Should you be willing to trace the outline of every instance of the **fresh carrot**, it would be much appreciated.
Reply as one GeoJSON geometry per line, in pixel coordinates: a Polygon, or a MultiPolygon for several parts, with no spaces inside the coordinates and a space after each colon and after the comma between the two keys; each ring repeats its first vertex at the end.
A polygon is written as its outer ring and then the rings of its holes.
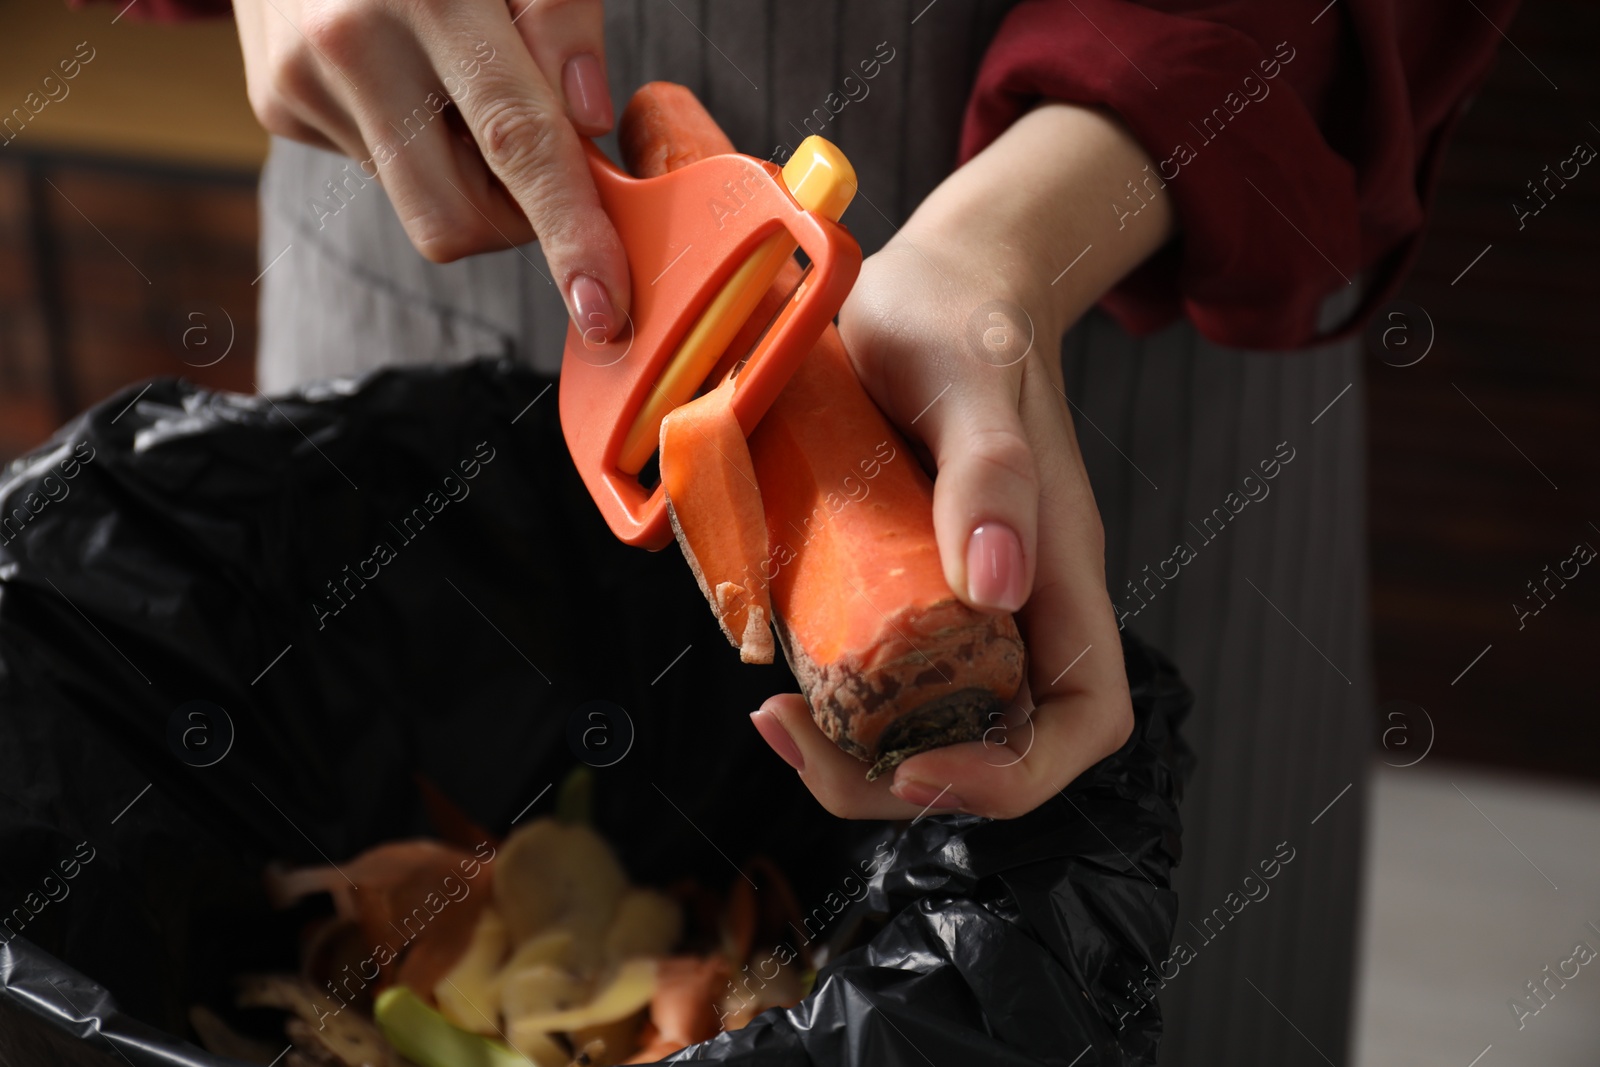
{"type": "Polygon", "coordinates": [[[944,577],[932,527],[932,485],[904,442],[860,387],[836,330],[827,331],[750,441],[768,522],[774,604],[783,648],[821,728],[840,746],[872,764],[868,777],[878,776],[920,750],[981,738],[993,712],[1017,693],[1023,669],[1023,646],[1011,615],[976,612],[955,597],[944,577]]]}
{"type": "MultiPolygon", "coordinates": [[[[691,550],[700,572],[756,576],[768,585],[778,635],[816,721],[840,747],[868,763],[871,779],[922,750],[981,738],[991,716],[1016,694],[1023,676],[1025,650],[1011,615],[980,613],[960,603],[944,578],[932,522],[932,485],[904,440],[861,387],[837,331],[829,327],[748,441],[765,518],[766,552],[752,560],[748,514],[732,511],[723,521],[740,527],[740,534],[695,542],[691,550]]],[[[688,89],[659,81],[637,91],[622,118],[618,134],[627,166],[638,177],[652,176],[734,148],[688,89]]],[[[801,281],[800,267],[790,261],[714,373],[724,373],[801,281]]]]}

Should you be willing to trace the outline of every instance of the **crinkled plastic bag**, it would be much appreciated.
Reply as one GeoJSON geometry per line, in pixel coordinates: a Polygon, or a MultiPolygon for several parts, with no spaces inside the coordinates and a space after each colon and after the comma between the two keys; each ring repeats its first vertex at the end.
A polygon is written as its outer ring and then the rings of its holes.
{"type": "Polygon", "coordinates": [[[276,399],[211,393],[168,379],[104,402],[4,472],[0,509],[0,1063],[233,1064],[196,1046],[188,1018],[198,1004],[281,1049],[274,1023],[231,1007],[239,973],[293,969],[306,910],[272,911],[261,887],[265,865],[336,863],[375,843],[434,832],[417,783],[430,782],[492,833],[554,809],[556,785],[580,760],[596,767],[595,824],[616,844],[636,882],[665,885],[685,876],[723,887],[747,857],[765,854],[787,872],[810,919],[795,933],[832,953],[806,1000],[683,1053],[680,1058],[749,1065],[1153,1064],[1161,1025],[1139,982],[1166,954],[1177,912],[1169,875],[1179,856],[1178,799],[1189,756],[1174,731],[1190,700],[1167,660],[1130,637],[1124,642],[1138,723],[1129,743],[1031,815],[1007,822],[929,815],[908,826],[834,820],[748,726],[747,712],[793,683],[783,668],[743,666],[723,639],[678,553],[647,554],[615,542],[589,500],[563,448],[552,381],[500,359],[457,367],[394,369],[276,399]],[[853,880],[867,855],[883,856],[868,886],[853,880]]]}

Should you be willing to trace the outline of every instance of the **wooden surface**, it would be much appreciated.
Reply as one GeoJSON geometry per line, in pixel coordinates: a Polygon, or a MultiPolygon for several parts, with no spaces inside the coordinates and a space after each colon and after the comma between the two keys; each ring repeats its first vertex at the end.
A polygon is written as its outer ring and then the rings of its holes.
{"type": "Polygon", "coordinates": [[[1536,605],[1524,584],[1568,558],[1580,540],[1600,549],[1600,161],[1590,163],[1519,231],[1513,200],[1532,202],[1523,184],[1568,157],[1579,140],[1600,148],[1600,86],[1592,56],[1600,37],[1600,10],[1591,4],[1534,0],[1517,17],[1491,80],[1461,125],[1449,155],[1420,262],[1401,294],[1431,315],[1438,335],[1432,351],[1416,366],[1394,368],[1374,358],[1369,368],[1372,582],[1380,700],[1403,698],[1425,707],[1437,730],[1438,755],[1590,778],[1600,777],[1595,663],[1600,626],[1600,561],[1583,568],[1539,615],[1519,621],[1512,601],[1536,605]]]}
{"type": "Polygon", "coordinates": [[[133,382],[159,375],[180,375],[210,387],[254,391],[257,208],[253,175],[224,172],[200,173],[69,157],[0,158],[0,455],[8,457],[31,447],[72,414],[133,382]],[[52,359],[52,341],[61,349],[52,359]]]}
{"type": "Polygon", "coordinates": [[[215,387],[252,389],[255,327],[255,173],[265,157],[267,138],[249,110],[236,31],[230,18],[182,24],[146,24],[121,0],[70,11],[63,0],[0,0],[0,118],[13,117],[0,133],[0,457],[12,456],[39,442],[70,415],[134,380],[160,374],[182,374],[215,387]],[[77,63],[75,77],[62,78],[62,62],[77,63]],[[235,340],[224,360],[204,366],[227,348],[230,334],[235,340]],[[11,114],[23,107],[24,124],[11,114]]]}
{"type": "Polygon", "coordinates": [[[94,57],[65,85],[65,96],[44,106],[0,152],[0,157],[27,152],[71,150],[143,160],[253,169],[264,160],[268,140],[248,107],[237,35],[231,18],[165,25],[139,22],[137,6],[118,19],[126,0],[69,10],[63,0],[0,0],[0,115],[24,104],[29,93],[41,93],[42,81],[83,44],[94,57]]]}

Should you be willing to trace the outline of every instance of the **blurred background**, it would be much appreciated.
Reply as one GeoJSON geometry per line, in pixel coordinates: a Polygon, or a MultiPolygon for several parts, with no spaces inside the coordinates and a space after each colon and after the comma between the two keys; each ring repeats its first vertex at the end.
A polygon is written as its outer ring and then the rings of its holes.
{"type": "MultiPolygon", "coordinates": [[[[1568,0],[1529,0],[1508,32],[1495,72],[1463,121],[1444,164],[1427,239],[1408,283],[1370,332],[1368,376],[1371,580],[1378,685],[1359,1053],[1364,1064],[1594,1064],[1600,1052],[1600,971],[1584,973],[1520,1030],[1507,1002],[1582,939],[1600,949],[1600,708],[1592,663],[1600,653],[1600,567],[1545,584],[1580,543],[1600,544],[1600,166],[1586,166],[1520,226],[1514,206],[1581,142],[1600,147],[1600,85],[1593,58],[1600,43],[1600,7],[1568,0]]],[[[256,174],[268,144],[250,111],[232,22],[155,26],[122,16],[120,2],[71,12],[58,0],[0,0],[0,112],[9,112],[85,40],[93,46],[66,96],[0,133],[0,462],[30,449],[80,410],[152,375],[180,375],[215,388],[254,392],[257,256],[256,174]]]]}

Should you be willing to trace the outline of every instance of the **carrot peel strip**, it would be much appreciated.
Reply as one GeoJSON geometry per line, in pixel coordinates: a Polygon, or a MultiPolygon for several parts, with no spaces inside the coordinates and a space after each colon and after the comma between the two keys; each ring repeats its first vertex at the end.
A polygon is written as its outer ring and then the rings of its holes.
{"type": "Polygon", "coordinates": [[[747,442],[731,406],[736,381],[727,378],[719,387],[671,411],[661,425],[659,462],[671,524],[684,555],[726,636],[746,663],[771,663],[776,648],[771,631],[772,607],[768,587],[758,571],[766,555],[767,533],[762,499],[747,442]]]}

